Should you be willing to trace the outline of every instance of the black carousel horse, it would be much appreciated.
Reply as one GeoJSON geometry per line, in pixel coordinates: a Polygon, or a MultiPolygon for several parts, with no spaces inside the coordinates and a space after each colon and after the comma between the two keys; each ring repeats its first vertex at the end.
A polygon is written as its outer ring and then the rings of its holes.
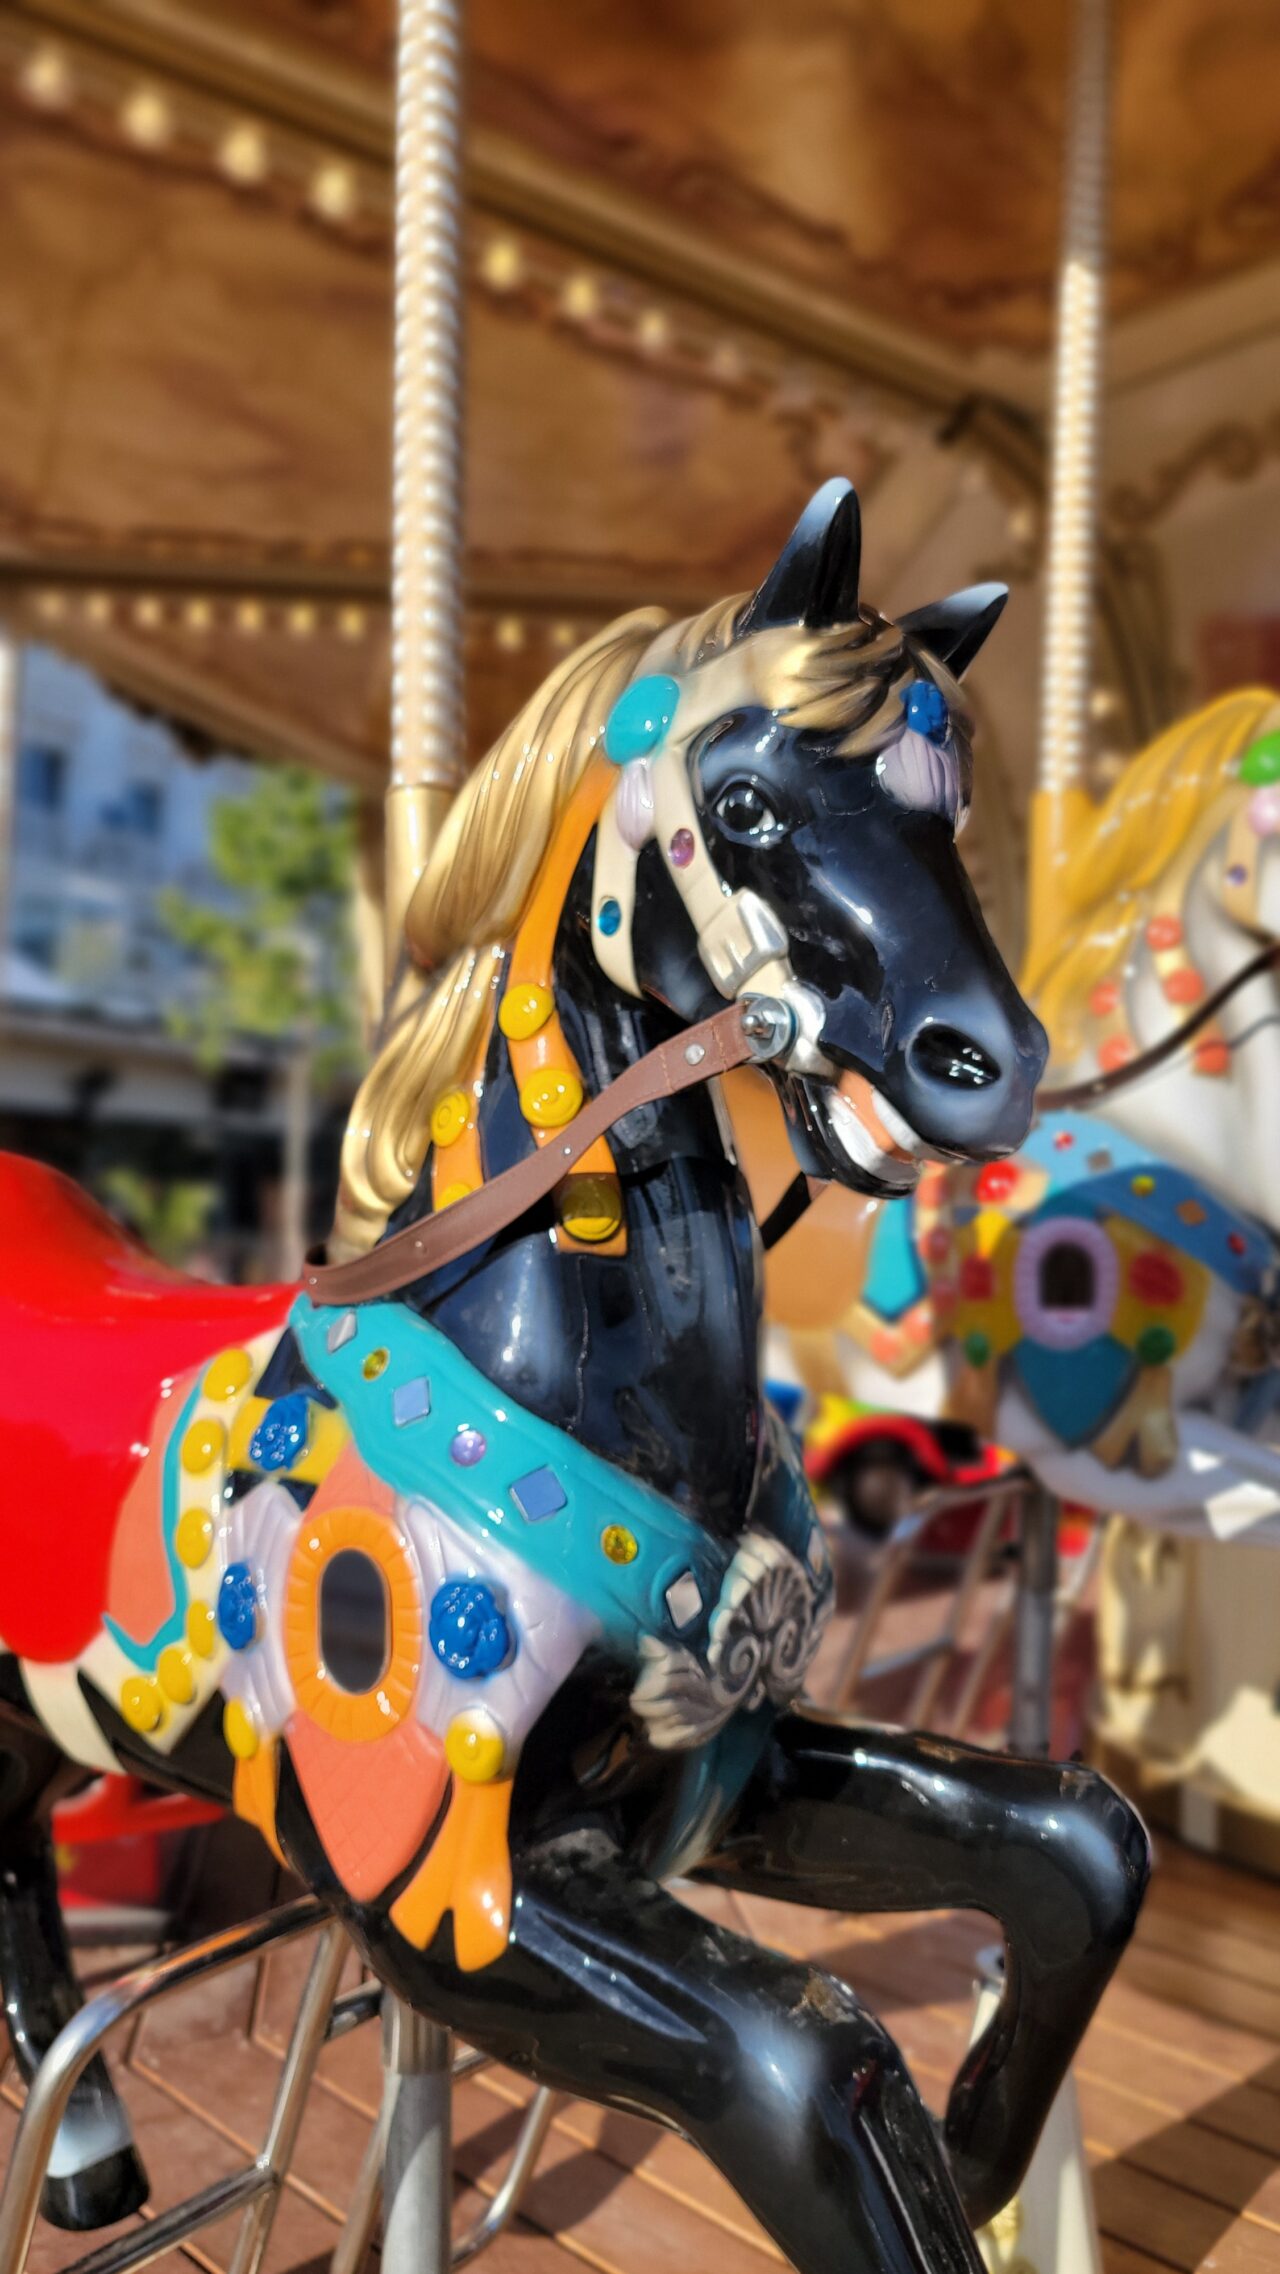
{"type": "MultiPolygon", "coordinates": [[[[74,2002],[44,1826],[68,1761],[127,1768],[230,1800],[330,1904],[396,1993],[536,2081],[675,2124],[715,2162],[802,2274],[937,2274],[980,2266],[971,2231],[1015,2191],[1053,2097],[1134,1925],[1149,1866],[1141,1822],[1099,1775],[817,1714],[798,1698],[831,1598],[820,1534],[791,1442],[762,1398],[760,1243],[721,1109],[704,1081],[730,1020],[755,1028],[805,1173],[883,1195],[910,1189],[923,1158],[984,1159],[1013,1151],[1026,1132],[1045,1044],[988,935],[955,848],[971,771],[961,679],[1004,601],[988,586],[890,623],[859,602],[857,499],[839,482],[819,491],[759,592],[688,627],[628,619],[600,710],[578,705],[580,764],[540,839],[517,925],[494,954],[464,1064],[422,1102],[421,1134],[369,1252],[310,1271],[302,1289],[217,1291],[167,1279],[44,1171],[4,1163],[11,1538],[45,1527],[22,1575],[0,1566],[4,1741],[0,1969],[15,2047],[28,2070],[74,2002]],[[891,2039],[846,1983],[707,1923],[664,1885],[674,1876],[848,1912],[975,1908],[1000,1922],[1008,1961],[999,2012],[967,2056],[936,2131],[891,2039]],[[622,1082],[609,1137],[573,1149],[584,1097],[622,1082]],[[546,1170],[531,1206],[495,1207],[534,1160],[546,1170]]],[[[104,2072],[90,2070],[69,2113],[45,2208],[68,2226],[120,2217],[145,2185],[104,2072]]],[[[513,778],[546,755],[531,734],[470,798],[468,825],[502,828],[513,778]]],[[[388,1045],[394,1087],[413,1067],[411,1011],[388,1045]]],[[[561,668],[560,690],[607,683],[598,660],[561,668]]],[[[378,1120],[377,1089],[355,1114],[355,1154],[378,1120]]]]}

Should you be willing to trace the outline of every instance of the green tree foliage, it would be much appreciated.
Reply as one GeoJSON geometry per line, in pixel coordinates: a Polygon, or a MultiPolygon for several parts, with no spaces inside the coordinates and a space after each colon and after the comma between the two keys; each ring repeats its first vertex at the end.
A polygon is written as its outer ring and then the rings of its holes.
{"type": "Polygon", "coordinates": [[[190,1044],[201,1065],[215,1070],[238,1038],[291,1041],[313,1049],[317,1073],[332,1075],[356,1063],[354,944],[351,917],[355,843],[350,799],[300,768],[266,768],[250,794],[218,800],[211,809],[210,862],[217,880],[226,888],[224,905],[195,903],[171,889],[159,896],[160,919],[192,959],[192,990],[169,1014],[170,1029],[190,1044]]]}
{"type": "Polygon", "coordinates": [[[182,1266],[207,1234],[215,1198],[215,1188],[209,1183],[193,1181],[168,1182],[123,1164],[107,1170],[100,1179],[101,1192],[108,1204],[150,1250],[166,1262],[182,1266]]]}

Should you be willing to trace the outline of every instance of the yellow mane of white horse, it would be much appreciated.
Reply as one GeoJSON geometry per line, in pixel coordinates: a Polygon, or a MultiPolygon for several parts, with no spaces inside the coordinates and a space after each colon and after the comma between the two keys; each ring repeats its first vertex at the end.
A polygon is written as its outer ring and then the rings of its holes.
{"type": "Polygon", "coordinates": [[[1239,757],[1280,714],[1280,698],[1269,689],[1248,688],[1220,697],[1168,729],[1130,760],[1108,797],[1090,814],[1054,886],[1063,918],[1040,952],[1029,954],[1019,985],[1047,1027],[1055,1065],[1070,1065],[1084,1048],[1090,996],[1099,984],[1122,971],[1135,938],[1158,914],[1179,912],[1188,880],[1210,838],[1232,817],[1248,793],[1234,771],[1239,757]]]}

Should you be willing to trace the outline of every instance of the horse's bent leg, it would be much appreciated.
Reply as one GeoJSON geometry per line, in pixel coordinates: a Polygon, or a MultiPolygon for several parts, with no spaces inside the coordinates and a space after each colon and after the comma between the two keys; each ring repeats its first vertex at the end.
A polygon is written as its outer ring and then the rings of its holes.
{"type": "Polygon", "coordinates": [[[839,1910],[978,1909],[998,1920],[1006,1936],[1006,1979],[999,2010],[962,2065],[951,2094],[945,2129],[947,2149],[967,2210],[976,2225],[993,2215],[1016,2192],[1055,2094],[1136,1922],[1149,1871],[1149,1844],[1139,1816],[1102,1777],[1083,1767],[1009,1758],[937,1738],[793,1712],[779,1722],[774,1743],[714,1854],[697,1875],[766,1896],[839,1910]]]}
{"type": "Polygon", "coordinates": [[[706,1922],[627,1869],[600,1836],[580,1833],[518,1867],[511,1939],[502,1958],[472,1974],[438,1973],[431,1963],[415,1984],[415,1956],[401,1945],[378,1956],[407,1996],[423,1995],[470,2041],[557,2089],[674,2122],[715,2163],[801,2274],[981,2274],[980,2262],[934,2130],[892,2041],[846,1986],[811,1966],[793,1963],[706,1922]]]}
{"type": "MultiPolygon", "coordinates": [[[[62,1757],[42,1740],[5,1730],[5,1754],[0,1761],[0,1980],[13,2052],[23,2076],[29,2083],[44,2053],[81,2003],[61,1918],[47,1813],[42,1807],[62,1757]]],[[[41,2204],[45,2217],[59,2227],[80,2231],[107,2225],[138,2209],[148,2196],[146,2177],[132,2143],[129,2123],[101,2056],[95,2056],[76,2084],[55,2143],[41,2204]]]]}

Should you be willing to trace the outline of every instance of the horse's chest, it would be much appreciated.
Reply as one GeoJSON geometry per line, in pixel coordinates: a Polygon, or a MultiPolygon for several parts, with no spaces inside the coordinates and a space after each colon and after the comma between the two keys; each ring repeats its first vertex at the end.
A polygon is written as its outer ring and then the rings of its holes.
{"type": "Polygon", "coordinates": [[[628,1250],[620,1258],[556,1254],[545,1232],[520,1238],[429,1308],[431,1318],[498,1388],[593,1451],[676,1500],[722,1537],[741,1530],[754,1488],[759,1438],[758,1310],[753,1242],[730,1175],[722,1164],[688,1160],[667,1163],[628,1183],[628,1250]]]}

